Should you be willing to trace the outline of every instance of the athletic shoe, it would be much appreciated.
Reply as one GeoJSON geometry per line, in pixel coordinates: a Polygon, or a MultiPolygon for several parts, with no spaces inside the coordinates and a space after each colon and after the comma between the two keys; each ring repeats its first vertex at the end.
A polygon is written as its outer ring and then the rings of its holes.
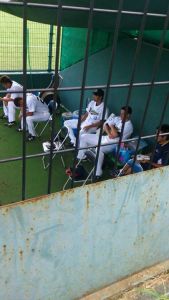
{"type": "Polygon", "coordinates": [[[33,141],[35,138],[35,136],[32,136],[30,133],[27,138],[27,141],[33,141]]]}
{"type": "Polygon", "coordinates": [[[17,124],[16,123],[15,121],[11,122],[10,122],[3,124],[8,127],[11,127],[17,124]]]}
{"type": "Polygon", "coordinates": [[[95,178],[94,182],[98,182],[101,181],[101,176],[95,176],[95,178]]]}
{"type": "Polygon", "coordinates": [[[21,132],[24,130],[20,127],[19,126],[16,130],[16,131],[21,132]]]}

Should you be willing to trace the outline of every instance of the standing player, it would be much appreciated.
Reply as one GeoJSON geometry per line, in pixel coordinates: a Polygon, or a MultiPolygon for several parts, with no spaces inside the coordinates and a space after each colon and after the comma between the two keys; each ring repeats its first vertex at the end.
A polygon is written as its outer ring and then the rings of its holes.
{"type": "MultiPolygon", "coordinates": [[[[41,122],[46,121],[49,119],[50,115],[48,107],[45,103],[43,103],[34,95],[30,93],[27,93],[26,96],[26,121],[27,127],[29,134],[27,139],[28,141],[32,141],[35,139],[36,135],[35,129],[34,126],[34,122],[41,122]]],[[[20,110],[21,128],[18,129],[18,131],[22,131],[23,129],[23,98],[19,97],[17,98],[15,98],[14,102],[16,107],[20,107],[20,110]]]]}
{"type": "Polygon", "coordinates": [[[23,87],[18,83],[12,80],[7,76],[3,76],[0,78],[0,82],[7,92],[6,96],[2,98],[0,98],[1,101],[3,101],[3,111],[4,113],[2,117],[0,118],[4,119],[8,119],[8,123],[4,125],[6,125],[9,127],[15,125],[15,115],[16,107],[14,103],[15,98],[19,97],[23,97],[22,91],[23,93],[23,87]]]}

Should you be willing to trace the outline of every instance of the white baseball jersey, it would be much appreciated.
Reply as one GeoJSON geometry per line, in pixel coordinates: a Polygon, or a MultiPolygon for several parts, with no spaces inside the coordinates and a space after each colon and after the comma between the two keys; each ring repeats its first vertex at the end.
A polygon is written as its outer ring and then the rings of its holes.
{"type": "MultiPolygon", "coordinates": [[[[88,106],[86,110],[88,112],[88,116],[86,120],[85,119],[85,123],[90,124],[92,124],[102,120],[102,119],[104,104],[102,101],[100,105],[96,105],[96,102],[95,101],[91,101],[88,106]]],[[[108,115],[108,110],[106,107],[105,119],[107,119],[108,115]]]]}
{"type": "Polygon", "coordinates": [[[38,99],[36,96],[30,93],[27,93],[26,98],[26,107],[28,112],[37,113],[48,113],[49,111],[48,106],[44,103],[43,103],[39,100],[38,99]]]}
{"type": "Polygon", "coordinates": [[[23,86],[18,83],[14,81],[12,81],[12,85],[11,87],[7,89],[7,92],[11,95],[11,99],[15,100],[13,99],[20,97],[22,98],[23,97],[23,93],[19,93],[17,92],[22,92],[23,90],[23,86]],[[12,93],[10,92],[13,91],[12,93]]]}
{"type": "MultiPolygon", "coordinates": [[[[105,123],[109,125],[109,126],[113,125],[118,128],[119,132],[121,131],[122,127],[122,121],[120,117],[121,116],[116,116],[113,114],[112,113],[105,123]]],[[[125,122],[123,133],[123,140],[128,139],[131,135],[133,132],[133,126],[131,120],[129,120],[125,122]]]]}

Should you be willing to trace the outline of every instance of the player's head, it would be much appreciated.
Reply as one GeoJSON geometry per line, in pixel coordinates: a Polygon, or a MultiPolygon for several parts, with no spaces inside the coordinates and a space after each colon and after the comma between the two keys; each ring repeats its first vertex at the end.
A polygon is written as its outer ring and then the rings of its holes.
{"type": "Polygon", "coordinates": [[[104,95],[104,91],[101,89],[96,89],[93,93],[93,98],[96,103],[101,102],[103,101],[104,95]]]}
{"type": "Polygon", "coordinates": [[[5,89],[7,89],[11,87],[12,85],[12,80],[7,76],[5,75],[0,77],[0,82],[5,89]]]}
{"type": "Polygon", "coordinates": [[[132,113],[132,108],[129,106],[123,106],[122,108],[121,106],[120,117],[123,122],[124,122],[130,119],[130,117],[132,113]]]}
{"type": "MultiPolygon", "coordinates": [[[[163,124],[159,127],[157,127],[157,130],[159,134],[169,133],[169,124],[163,124]]],[[[167,135],[158,135],[157,140],[159,144],[162,144],[169,140],[169,134],[167,135]]]]}
{"type": "Polygon", "coordinates": [[[14,99],[14,103],[16,107],[23,107],[23,98],[22,97],[18,97],[14,99]]]}

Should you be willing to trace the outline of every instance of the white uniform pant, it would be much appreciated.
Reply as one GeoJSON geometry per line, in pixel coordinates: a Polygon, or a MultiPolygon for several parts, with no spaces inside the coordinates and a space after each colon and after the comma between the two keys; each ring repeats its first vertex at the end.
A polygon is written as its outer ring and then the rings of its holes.
{"type": "MultiPolygon", "coordinates": [[[[67,128],[69,137],[71,141],[71,143],[75,145],[76,141],[76,139],[73,129],[77,129],[78,123],[78,119],[70,119],[72,120],[68,120],[64,122],[64,127],[66,127],[67,128]]],[[[86,131],[87,130],[83,130],[84,127],[90,125],[89,123],[84,121],[81,125],[80,136],[83,134],[88,133],[95,133],[97,129],[97,127],[95,127],[91,128],[86,131]]]]}
{"type": "MultiPolygon", "coordinates": [[[[105,145],[107,146],[101,146],[100,148],[98,160],[96,171],[96,176],[101,176],[103,172],[102,169],[103,164],[104,160],[104,154],[109,153],[111,153],[116,147],[118,145],[113,142],[116,142],[118,143],[119,138],[116,138],[111,140],[114,144],[108,145],[106,145],[105,140],[104,142],[105,136],[103,136],[101,140],[101,145],[105,145]]],[[[80,137],[80,143],[79,147],[82,148],[93,146],[97,146],[99,138],[100,137],[96,134],[85,134],[80,137]]],[[[81,159],[85,158],[85,154],[86,150],[79,150],[77,158],[80,159],[81,159]]]]}
{"type": "MultiPolygon", "coordinates": [[[[31,136],[36,136],[35,128],[34,127],[34,122],[43,122],[48,120],[50,116],[50,113],[47,112],[43,113],[36,113],[36,112],[31,116],[27,116],[26,119],[26,123],[29,134],[33,135],[31,136]]],[[[21,127],[23,130],[23,118],[21,121],[21,127]]]]}
{"type": "Polygon", "coordinates": [[[8,117],[8,122],[14,122],[15,120],[15,115],[17,107],[15,105],[13,101],[11,101],[7,102],[3,101],[3,109],[4,115],[8,117]],[[7,105],[4,104],[8,103],[7,104],[7,105]]]}

